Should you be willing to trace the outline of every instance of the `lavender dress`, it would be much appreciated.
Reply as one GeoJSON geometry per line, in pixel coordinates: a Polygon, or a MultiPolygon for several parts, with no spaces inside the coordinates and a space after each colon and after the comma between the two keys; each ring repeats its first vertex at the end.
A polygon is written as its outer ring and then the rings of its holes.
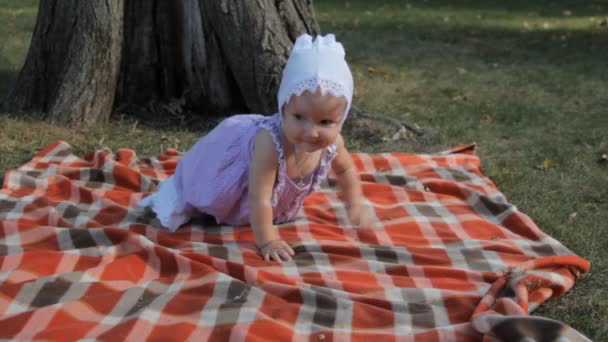
{"type": "Polygon", "coordinates": [[[236,225],[249,225],[248,188],[249,170],[253,155],[253,146],[257,132],[261,129],[267,130],[271,135],[278,153],[279,163],[271,201],[273,212],[273,221],[277,224],[293,220],[307,195],[318,189],[322,179],[326,177],[331,163],[336,155],[336,147],[332,144],[322,152],[319,164],[313,173],[305,178],[303,186],[299,186],[288,177],[282,135],[280,113],[269,117],[252,114],[233,116],[224,120],[208,134],[199,140],[180,160],[174,175],[162,183],[158,192],[142,201],[140,206],[150,206],[165,227],[174,230],[198,213],[204,213],[215,217],[217,223],[236,225]]]}

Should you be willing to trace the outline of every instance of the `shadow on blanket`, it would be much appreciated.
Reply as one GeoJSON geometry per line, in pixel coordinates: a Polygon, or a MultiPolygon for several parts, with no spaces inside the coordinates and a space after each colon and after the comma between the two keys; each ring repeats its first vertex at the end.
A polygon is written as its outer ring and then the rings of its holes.
{"type": "Polygon", "coordinates": [[[135,207],[136,202],[156,189],[157,182],[172,174],[180,155],[172,149],[159,156],[138,161],[133,150],[98,150],[82,158],[73,155],[69,144],[56,141],[23,166],[7,172],[0,196],[0,339],[51,339],[72,340],[86,337],[113,340],[121,339],[306,340],[361,339],[369,340],[519,340],[523,338],[586,340],[582,335],[561,322],[527,315],[546,299],[564,294],[589,268],[589,263],[540,230],[529,217],[517,210],[482,173],[473,146],[463,146],[435,155],[385,154],[353,154],[365,186],[366,205],[373,208],[377,224],[367,229],[348,227],[343,206],[330,179],[322,190],[308,197],[297,221],[279,226],[280,235],[298,251],[294,261],[281,264],[263,261],[255,251],[251,229],[213,226],[196,220],[174,233],[159,228],[158,221],[149,213],[135,207]]]}

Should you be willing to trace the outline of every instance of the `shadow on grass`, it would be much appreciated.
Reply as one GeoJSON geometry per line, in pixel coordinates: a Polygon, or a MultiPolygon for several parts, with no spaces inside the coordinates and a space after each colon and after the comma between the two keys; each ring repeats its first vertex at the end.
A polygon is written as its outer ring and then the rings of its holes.
{"type": "Polygon", "coordinates": [[[204,115],[187,107],[183,112],[175,113],[159,111],[151,112],[145,109],[133,110],[126,113],[114,112],[111,117],[111,120],[117,120],[129,122],[133,124],[137,123],[138,126],[152,129],[163,130],[172,130],[198,133],[202,131],[207,131],[213,128],[223,119],[231,115],[209,114],[204,115]]]}
{"type": "MultiPolygon", "coordinates": [[[[221,115],[204,115],[185,107],[182,112],[176,113],[163,110],[163,103],[152,103],[146,108],[131,108],[127,111],[122,110],[115,108],[110,118],[111,121],[118,122],[137,127],[141,127],[153,129],[176,130],[191,132],[195,132],[206,131],[215,126],[219,121],[225,117],[221,115]]],[[[45,120],[46,114],[38,112],[21,112],[17,113],[13,112],[8,113],[4,112],[4,102],[9,94],[18,75],[18,71],[0,69],[0,115],[18,118],[28,121],[36,121],[45,120]]]]}
{"type": "Polygon", "coordinates": [[[0,106],[5,97],[10,91],[17,77],[18,71],[2,69],[0,69],[0,106]]]}
{"type": "Polygon", "coordinates": [[[496,63],[509,66],[521,66],[525,69],[548,68],[561,73],[572,72],[593,79],[608,81],[608,75],[604,72],[606,56],[608,56],[608,26],[586,30],[514,30],[502,28],[455,24],[451,25],[440,24],[434,25],[412,23],[404,20],[382,18],[377,21],[368,21],[344,24],[321,23],[324,32],[334,32],[345,42],[348,57],[351,63],[390,65],[418,69],[439,66],[447,68],[458,68],[463,61],[467,63],[496,63]]]}
{"type": "MultiPolygon", "coordinates": [[[[136,128],[143,128],[157,130],[191,132],[198,133],[207,131],[213,128],[223,119],[228,116],[216,115],[203,116],[199,113],[190,112],[186,111],[177,115],[170,114],[164,115],[140,112],[134,113],[123,113],[113,112],[110,118],[109,126],[126,126],[136,128]]],[[[9,113],[0,111],[0,116],[12,118],[18,118],[27,122],[47,121],[47,117],[45,113],[37,112],[29,112],[9,113]]]]}

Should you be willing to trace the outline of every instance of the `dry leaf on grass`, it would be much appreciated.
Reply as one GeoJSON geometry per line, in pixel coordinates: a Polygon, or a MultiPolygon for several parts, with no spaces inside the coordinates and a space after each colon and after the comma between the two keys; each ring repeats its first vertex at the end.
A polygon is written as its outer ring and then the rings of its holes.
{"type": "Polygon", "coordinates": [[[492,122],[492,116],[490,114],[486,114],[482,116],[481,115],[480,122],[482,124],[491,124],[492,122]]]}
{"type": "Polygon", "coordinates": [[[396,141],[401,139],[405,140],[409,140],[413,138],[414,137],[414,133],[412,131],[408,130],[404,127],[401,127],[399,130],[390,136],[384,136],[382,137],[382,141],[396,141]]]}
{"type": "Polygon", "coordinates": [[[538,165],[537,168],[543,170],[547,170],[556,166],[556,164],[553,160],[547,159],[546,159],[541,163],[543,164],[538,165]]]}
{"type": "Polygon", "coordinates": [[[180,141],[177,137],[173,136],[167,136],[163,135],[160,139],[160,150],[162,154],[167,148],[173,148],[179,151],[179,147],[180,141]]]}

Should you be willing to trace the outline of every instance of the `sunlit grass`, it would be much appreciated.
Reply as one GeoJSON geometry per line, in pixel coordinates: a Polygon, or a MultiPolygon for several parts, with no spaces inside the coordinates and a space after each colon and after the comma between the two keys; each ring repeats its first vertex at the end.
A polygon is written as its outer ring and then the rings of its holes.
{"type": "Polygon", "coordinates": [[[548,11],[543,7],[546,2],[533,4],[529,4],[528,10],[518,11],[518,4],[513,4],[511,9],[491,7],[492,5],[478,7],[452,3],[451,5],[444,1],[384,1],[380,4],[371,1],[367,3],[343,1],[341,5],[337,2],[331,3],[332,8],[327,7],[327,11],[318,13],[319,18],[338,25],[343,24],[372,23],[383,25],[387,23],[395,23],[397,28],[405,21],[414,21],[420,25],[462,25],[479,28],[497,28],[524,29],[528,28],[553,29],[595,29],[606,16],[608,5],[597,2],[591,3],[584,12],[580,10],[580,4],[563,5],[548,11]]]}

